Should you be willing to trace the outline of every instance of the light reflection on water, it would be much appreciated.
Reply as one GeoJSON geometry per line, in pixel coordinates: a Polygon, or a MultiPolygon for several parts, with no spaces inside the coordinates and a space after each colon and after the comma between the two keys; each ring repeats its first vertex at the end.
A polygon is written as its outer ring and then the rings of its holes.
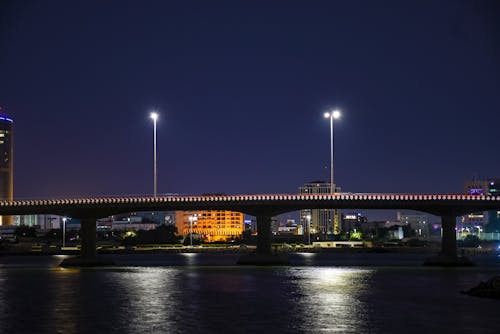
{"type": "Polygon", "coordinates": [[[107,277],[110,282],[116,282],[116,287],[120,292],[119,298],[118,309],[112,311],[121,315],[118,323],[122,323],[120,327],[127,332],[134,333],[161,332],[171,333],[174,329],[175,317],[171,318],[175,313],[175,309],[178,297],[178,292],[174,285],[179,274],[179,270],[166,268],[148,268],[146,269],[134,270],[123,272],[113,272],[107,277]]]}
{"type": "MultiPolygon", "coordinates": [[[[497,272],[497,268],[483,269],[443,269],[416,267],[371,267],[299,266],[283,267],[203,266],[205,256],[181,255],[182,261],[194,260],[193,265],[169,267],[121,267],[96,269],[20,268],[16,266],[0,269],[0,333],[253,333],[273,332],[278,333],[419,333],[444,332],[451,326],[455,333],[497,333],[491,321],[495,319],[498,302],[461,295],[459,291],[488,278],[497,272]]],[[[213,258],[206,257],[213,264],[213,258]]]]}
{"type": "Polygon", "coordinates": [[[297,277],[296,283],[298,291],[303,295],[298,302],[303,311],[304,328],[313,333],[322,332],[345,333],[359,333],[366,332],[366,306],[357,297],[367,289],[367,280],[373,271],[371,270],[344,268],[308,268],[308,270],[291,270],[297,277]]]}
{"type": "Polygon", "coordinates": [[[180,256],[184,257],[185,263],[184,265],[189,266],[193,266],[197,264],[197,261],[196,261],[199,254],[197,253],[180,253],[180,256]]]}
{"type": "Polygon", "coordinates": [[[80,269],[55,268],[51,272],[56,276],[57,287],[53,289],[53,307],[47,314],[47,327],[51,328],[51,324],[58,324],[58,331],[62,333],[78,333],[78,315],[81,311],[79,307],[81,303],[79,294],[75,294],[73,290],[78,285],[78,281],[80,277],[80,269]],[[71,298],[67,297],[71,294],[71,298]]]}

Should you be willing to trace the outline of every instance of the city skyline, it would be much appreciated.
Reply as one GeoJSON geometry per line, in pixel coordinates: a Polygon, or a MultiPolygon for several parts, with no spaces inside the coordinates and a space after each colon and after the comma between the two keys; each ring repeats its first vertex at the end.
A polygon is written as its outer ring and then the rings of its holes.
{"type": "Polygon", "coordinates": [[[335,125],[335,181],[346,192],[370,192],[458,193],[464,191],[464,182],[478,174],[487,177],[497,177],[499,158],[494,154],[498,141],[486,127],[500,120],[498,92],[500,52],[495,42],[500,27],[491,14],[499,11],[493,2],[388,3],[383,6],[367,2],[356,4],[318,2],[309,5],[301,2],[237,4],[220,1],[216,7],[201,2],[190,5],[151,2],[148,7],[132,2],[117,7],[117,3],[90,2],[71,5],[56,1],[47,4],[11,1],[0,4],[0,73],[0,105],[15,122],[15,198],[37,198],[74,195],[153,194],[152,123],[148,116],[152,110],[158,110],[158,193],[202,194],[207,192],[242,193],[295,193],[302,184],[315,180],[329,180],[329,125],[322,113],[338,108],[343,116],[335,125]]]}

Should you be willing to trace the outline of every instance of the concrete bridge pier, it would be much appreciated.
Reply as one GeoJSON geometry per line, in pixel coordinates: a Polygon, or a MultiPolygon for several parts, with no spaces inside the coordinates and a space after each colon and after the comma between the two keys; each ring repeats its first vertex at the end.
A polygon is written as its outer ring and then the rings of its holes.
{"type": "Polygon", "coordinates": [[[284,265],[288,264],[288,259],[285,255],[273,253],[271,245],[271,230],[272,214],[260,214],[256,215],[257,227],[257,248],[255,253],[241,255],[236,264],[249,265],[284,265]]]}
{"type": "Polygon", "coordinates": [[[105,266],[114,265],[112,259],[104,257],[98,257],[96,249],[97,244],[96,231],[96,217],[89,217],[81,219],[81,230],[80,228],[81,245],[80,256],[64,259],[60,265],[63,267],[86,267],[105,266]]]}
{"type": "Polygon", "coordinates": [[[271,229],[272,217],[266,215],[256,216],[257,224],[258,237],[257,242],[257,248],[256,253],[259,254],[268,255],[272,254],[271,239],[271,229]]]}
{"type": "Polygon", "coordinates": [[[80,235],[82,239],[81,241],[81,245],[80,258],[90,260],[95,259],[97,254],[96,249],[96,234],[97,230],[96,225],[96,219],[91,218],[81,219],[81,224],[80,235]]]}
{"type": "Polygon", "coordinates": [[[424,265],[437,266],[470,266],[474,265],[472,261],[465,257],[457,255],[456,230],[456,220],[457,216],[452,214],[441,215],[442,227],[442,237],[441,252],[436,256],[431,257],[425,260],[424,265]]]}
{"type": "Polygon", "coordinates": [[[456,217],[451,215],[441,216],[442,224],[442,240],[441,255],[452,257],[457,257],[456,230],[456,217]]]}

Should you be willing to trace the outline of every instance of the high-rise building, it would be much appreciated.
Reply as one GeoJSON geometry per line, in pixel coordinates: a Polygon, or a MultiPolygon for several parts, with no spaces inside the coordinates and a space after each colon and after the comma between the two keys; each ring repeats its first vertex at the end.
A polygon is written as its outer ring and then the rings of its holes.
{"type": "Polygon", "coordinates": [[[206,210],[204,211],[176,211],[175,222],[179,235],[185,236],[191,233],[198,236],[203,242],[224,241],[228,241],[235,238],[241,237],[244,229],[243,223],[244,221],[244,213],[224,210],[206,210]]]}
{"type": "MultiPolygon", "coordinates": [[[[2,113],[0,116],[0,200],[13,200],[13,120],[2,113]]],[[[12,225],[12,216],[0,216],[0,225],[12,225]]]]}
{"type": "MultiPolygon", "coordinates": [[[[314,235],[323,236],[330,234],[336,234],[340,231],[335,231],[335,216],[337,216],[337,222],[338,220],[339,210],[325,209],[307,209],[300,211],[300,220],[305,232],[307,233],[309,224],[310,223],[310,233],[314,235]],[[310,216],[310,222],[307,221],[310,216]]],[[[331,194],[331,185],[329,182],[321,181],[312,181],[299,188],[299,194],[331,194]]],[[[338,187],[335,187],[335,192],[339,192],[342,190],[338,187]]]]}

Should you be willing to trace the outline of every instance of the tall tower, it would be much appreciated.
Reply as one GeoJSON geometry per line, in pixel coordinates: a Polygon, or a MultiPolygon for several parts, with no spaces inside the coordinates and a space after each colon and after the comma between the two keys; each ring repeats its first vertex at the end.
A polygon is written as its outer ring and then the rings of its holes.
{"type": "MultiPolygon", "coordinates": [[[[1,112],[2,110],[0,106],[0,180],[0,200],[13,200],[13,120],[1,112]]],[[[12,224],[12,216],[0,216],[0,225],[8,225],[12,224]]]]}

